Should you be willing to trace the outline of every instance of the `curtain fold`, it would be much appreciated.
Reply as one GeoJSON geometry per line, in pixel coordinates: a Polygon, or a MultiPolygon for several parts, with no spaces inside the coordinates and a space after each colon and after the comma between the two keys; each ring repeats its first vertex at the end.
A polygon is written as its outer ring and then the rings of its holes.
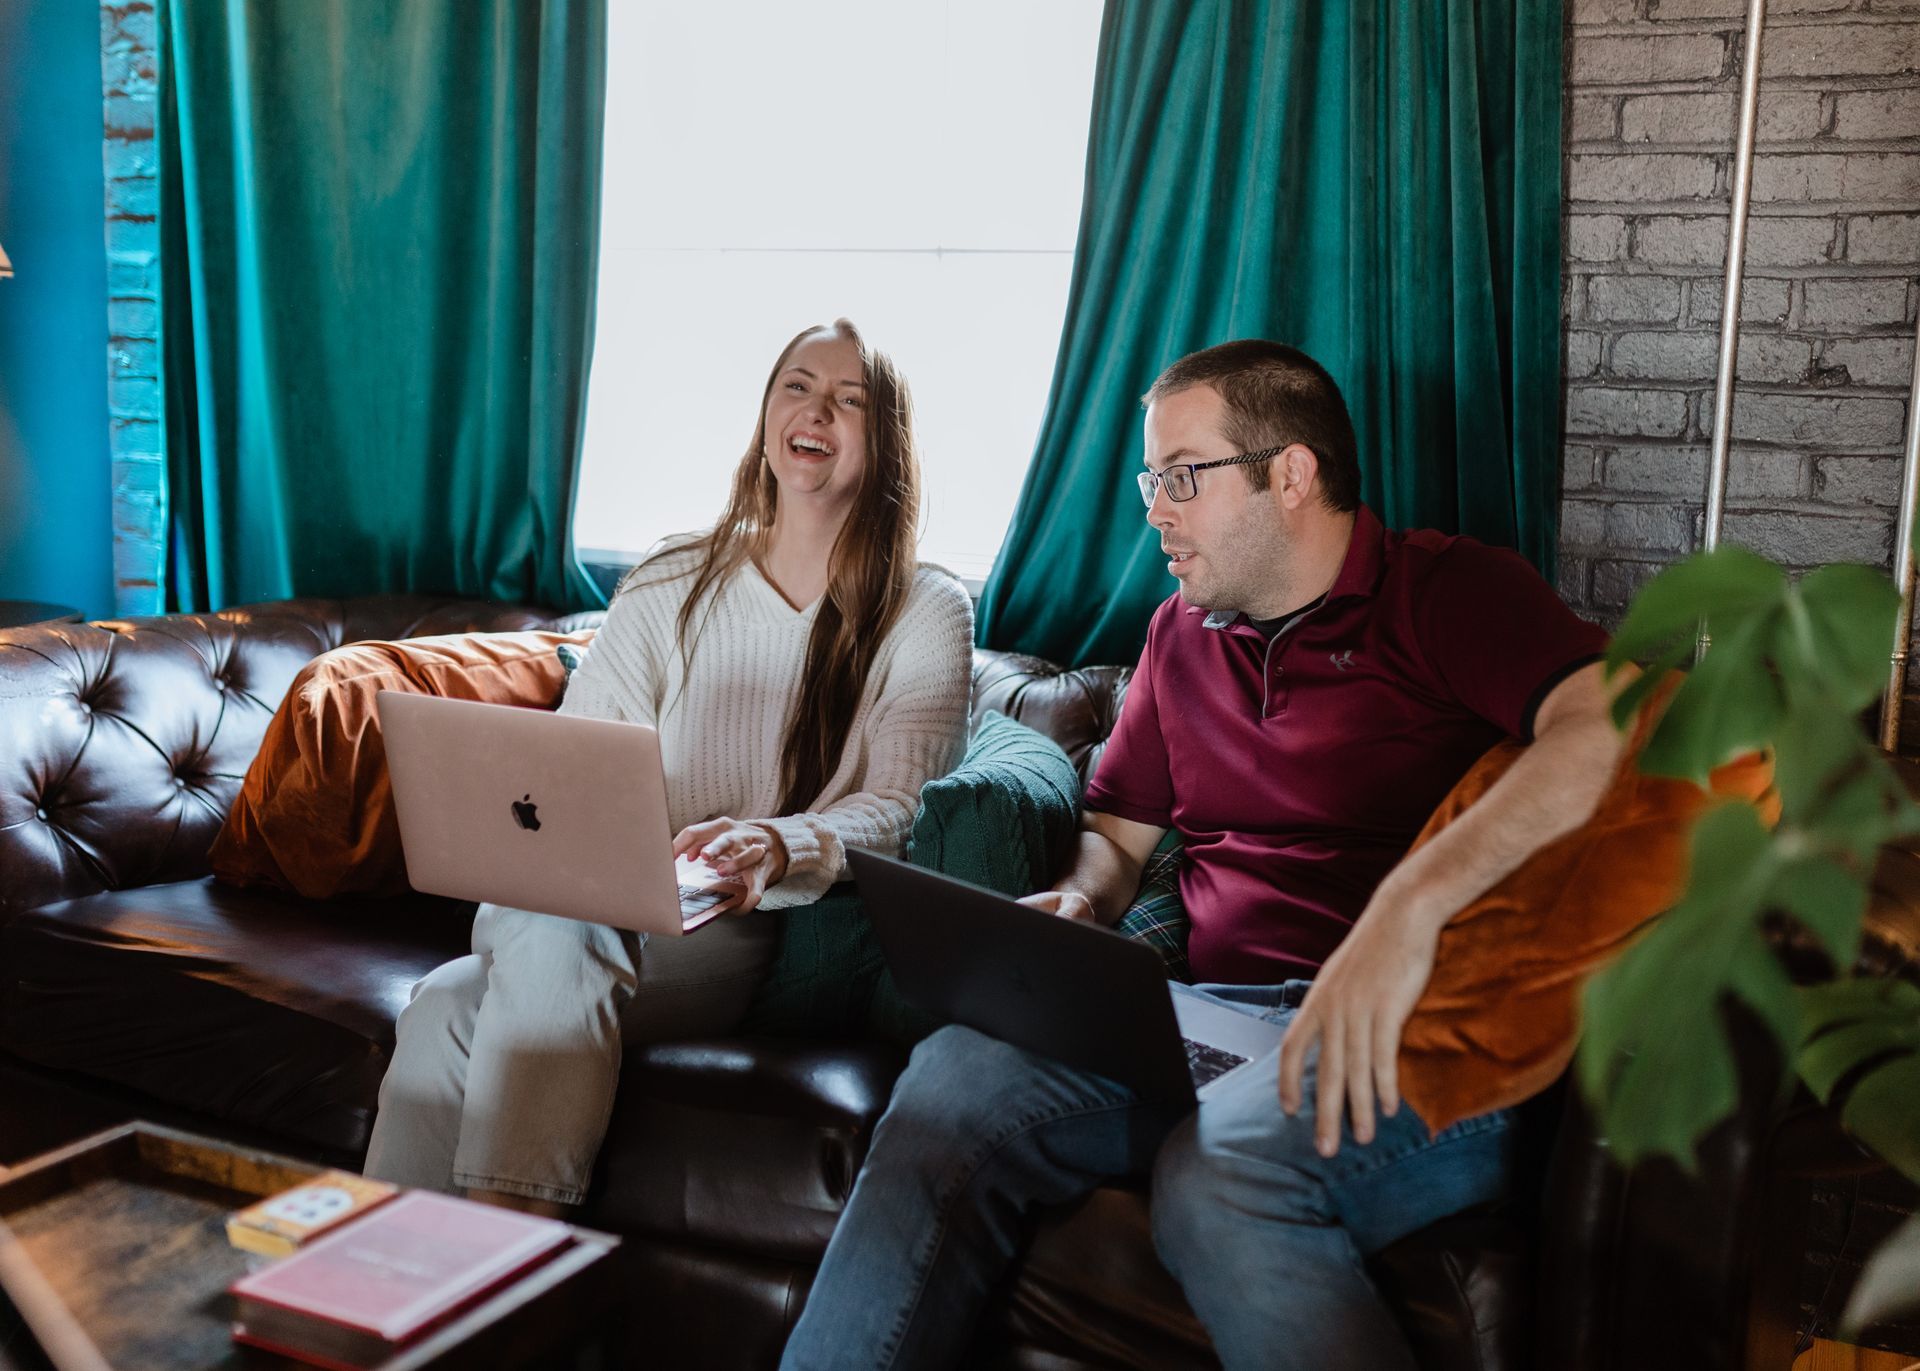
{"type": "Polygon", "coordinates": [[[1050,397],[1012,525],[979,607],[980,643],[1073,664],[1134,661],[1152,608],[1174,590],[1132,483],[1142,457],[1140,394],[1179,355],[1234,337],[1260,336],[1295,343],[1326,364],[1345,392],[1360,443],[1364,496],[1392,526],[1433,526],[1515,548],[1552,575],[1559,480],[1559,244],[1562,9],[1539,0],[1109,0],[1101,33],[1075,266],[1050,397]]]}
{"type": "Polygon", "coordinates": [[[326,5],[262,4],[249,0],[163,0],[160,10],[161,316],[170,503],[168,609],[199,609],[292,596],[419,590],[577,608],[604,602],[574,557],[572,519],[593,335],[604,105],[606,0],[334,0],[326,5]]]}

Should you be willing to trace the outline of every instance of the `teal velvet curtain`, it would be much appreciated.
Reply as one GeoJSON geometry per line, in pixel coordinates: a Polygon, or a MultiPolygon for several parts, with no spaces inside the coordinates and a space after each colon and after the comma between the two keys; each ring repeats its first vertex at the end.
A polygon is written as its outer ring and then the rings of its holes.
{"type": "Polygon", "coordinates": [[[417,590],[577,607],[603,602],[573,555],[572,507],[586,403],[599,232],[606,0],[274,0],[163,0],[160,13],[162,322],[171,549],[168,608],[197,609],[292,596],[417,590]]]}
{"type": "Polygon", "coordinates": [[[1518,549],[1550,576],[1555,542],[1559,469],[1559,244],[1562,9],[1557,0],[1109,0],[1100,42],[1078,245],[1058,362],[1034,457],[1006,542],[979,607],[980,642],[1073,663],[1134,661],[1153,606],[1174,591],[1133,486],[1142,455],[1140,396],[1165,365],[1192,350],[1236,337],[1269,337],[1303,346],[1337,377],[1353,413],[1364,467],[1364,498],[1393,526],[1432,526],[1518,549]]]}

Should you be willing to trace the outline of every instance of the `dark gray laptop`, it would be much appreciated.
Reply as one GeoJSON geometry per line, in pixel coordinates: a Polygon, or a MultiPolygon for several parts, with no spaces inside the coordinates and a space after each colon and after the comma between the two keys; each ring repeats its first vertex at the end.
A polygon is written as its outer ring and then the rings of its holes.
{"type": "Polygon", "coordinates": [[[1101,927],[1045,913],[986,889],[859,848],[847,854],[885,958],[902,993],[923,1010],[1131,1087],[1144,1098],[1182,1103],[1205,1097],[1233,1074],[1276,1048],[1284,1032],[1279,1026],[1186,992],[1168,981],[1164,963],[1153,949],[1101,927]]]}

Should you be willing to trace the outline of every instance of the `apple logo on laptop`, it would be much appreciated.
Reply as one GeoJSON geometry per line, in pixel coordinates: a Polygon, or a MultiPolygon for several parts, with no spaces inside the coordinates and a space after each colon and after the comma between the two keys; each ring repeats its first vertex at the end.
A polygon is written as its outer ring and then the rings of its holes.
{"type": "Polygon", "coordinates": [[[520,801],[512,803],[511,807],[516,823],[522,828],[528,831],[539,831],[541,824],[537,816],[537,805],[530,802],[530,793],[520,801]]]}

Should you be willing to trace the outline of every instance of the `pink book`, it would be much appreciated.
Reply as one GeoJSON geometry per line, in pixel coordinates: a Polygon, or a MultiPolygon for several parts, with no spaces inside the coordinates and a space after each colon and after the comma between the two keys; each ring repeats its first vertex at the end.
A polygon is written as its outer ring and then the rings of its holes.
{"type": "Polygon", "coordinates": [[[234,1339],[326,1366],[353,1368],[373,1365],[569,1244],[572,1233],[566,1224],[425,1191],[410,1191],[229,1288],[237,1300],[234,1339]]]}

